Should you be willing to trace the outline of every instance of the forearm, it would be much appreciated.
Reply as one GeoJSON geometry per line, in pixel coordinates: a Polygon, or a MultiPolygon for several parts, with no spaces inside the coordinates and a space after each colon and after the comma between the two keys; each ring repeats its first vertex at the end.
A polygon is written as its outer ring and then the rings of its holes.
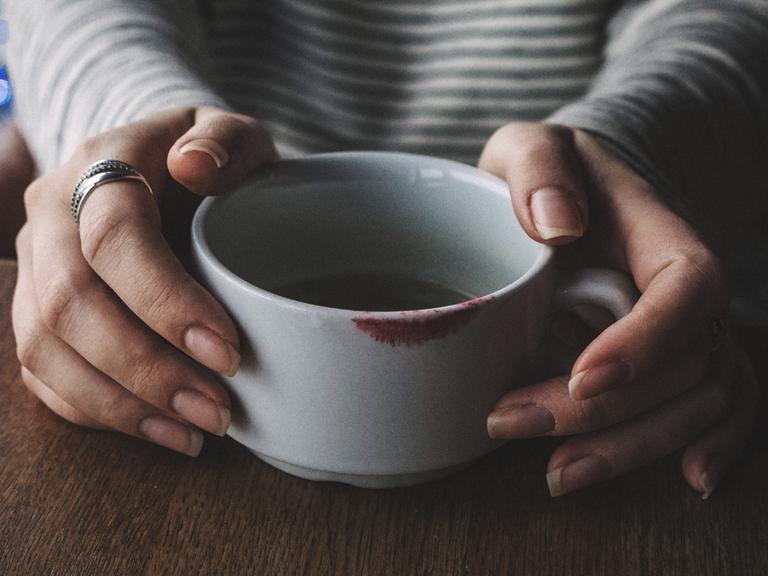
{"type": "Polygon", "coordinates": [[[8,51],[9,67],[15,91],[18,122],[42,171],[57,165],[67,158],[75,146],[89,136],[174,106],[212,105],[223,106],[203,78],[204,61],[196,43],[193,3],[171,1],[101,0],[5,0],[4,7],[10,23],[11,35],[8,51]]]}

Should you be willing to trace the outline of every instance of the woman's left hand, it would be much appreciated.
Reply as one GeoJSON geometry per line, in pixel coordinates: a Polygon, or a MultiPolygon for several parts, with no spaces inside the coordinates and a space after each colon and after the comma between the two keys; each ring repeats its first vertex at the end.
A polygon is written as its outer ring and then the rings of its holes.
{"type": "Polygon", "coordinates": [[[707,498],[751,438],[760,393],[746,358],[719,330],[729,301],[724,273],[717,259],[687,223],[668,208],[646,182],[586,133],[561,126],[541,124],[509,124],[496,132],[486,146],[478,166],[507,180],[518,220],[532,239],[551,245],[563,245],[560,261],[567,266],[597,265],[625,271],[632,276],[642,295],[629,315],[608,326],[585,349],[568,374],[510,392],[500,399],[488,420],[489,435],[496,438],[528,438],[538,436],[571,436],[550,458],[546,480],[554,497],[627,472],[683,447],[682,470],[688,483],[707,498]]]}

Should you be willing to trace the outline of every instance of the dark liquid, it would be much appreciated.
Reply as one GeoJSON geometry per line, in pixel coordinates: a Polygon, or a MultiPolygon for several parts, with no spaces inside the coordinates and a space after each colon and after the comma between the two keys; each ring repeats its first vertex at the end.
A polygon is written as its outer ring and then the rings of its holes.
{"type": "Polygon", "coordinates": [[[271,291],[281,296],[307,303],[329,307],[353,310],[384,311],[408,310],[440,307],[465,301],[474,297],[441,285],[409,277],[379,274],[351,274],[338,276],[316,278],[280,287],[271,291]]]}

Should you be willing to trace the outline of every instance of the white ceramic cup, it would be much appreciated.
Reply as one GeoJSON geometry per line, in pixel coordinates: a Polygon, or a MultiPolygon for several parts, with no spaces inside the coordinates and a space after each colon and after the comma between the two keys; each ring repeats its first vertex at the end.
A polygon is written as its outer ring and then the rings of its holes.
{"type": "Polygon", "coordinates": [[[547,354],[543,349],[556,299],[565,307],[588,302],[605,307],[618,317],[630,311],[635,298],[633,285],[622,275],[605,270],[585,270],[568,279],[556,278],[552,249],[530,240],[516,221],[505,182],[470,166],[434,158],[398,153],[362,152],[324,154],[275,163],[231,193],[203,201],[192,223],[193,253],[198,277],[222,303],[240,328],[243,361],[236,375],[225,380],[234,402],[230,435],[268,463],[297,476],[369,487],[401,486],[431,480],[461,468],[502,444],[487,437],[486,418],[497,400],[510,389],[531,383],[547,354]],[[368,312],[323,307],[281,297],[270,291],[287,284],[324,276],[354,273],[395,274],[433,282],[475,296],[466,302],[436,308],[388,312],[368,312]]]}

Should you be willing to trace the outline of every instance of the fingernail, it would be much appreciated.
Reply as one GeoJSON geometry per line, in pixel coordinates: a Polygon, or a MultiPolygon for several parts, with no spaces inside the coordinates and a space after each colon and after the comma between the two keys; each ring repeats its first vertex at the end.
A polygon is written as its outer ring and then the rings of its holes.
{"type": "Polygon", "coordinates": [[[594,454],[577,459],[546,474],[546,478],[551,497],[556,497],[566,493],[574,491],[609,478],[611,473],[611,464],[602,456],[594,454]]]}
{"type": "Polygon", "coordinates": [[[155,443],[190,456],[195,457],[199,455],[203,442],[203,436],[199,431],[191,429],[176,421],[162,416],[150,416],[143,419],[139,424],[138,429],[141,435],[155,443]]]}
{"type": "Polygon", "coordinates": [[[707,500],[715,490],[716,485],[709,476],[707,472],[703,472],[699,478],[699,483],[703,491],[701,496],[702,500],[707,500]]]}
{"type": "Polygon", "coordinates": [[[241,357],[237,350],[228,342],[210,330],[199,326],[193,326],[188,329],[184,336],[184,344],[188,350],[196,359],[209,368],[228,376],[234,376],[239,366],[241,357]]]}
{"type": "Polygon", "coordinates": [[[231,416],[230,410],[198,392],[190,389],[183,389],[175,393],[171,400],[171,405],[175,412],[196,426],[219,436],[223,436],[229,427],[231,416]]]}
{"type": "Polygon", "coordinates": [[[598,395],[622,385],[631,380],[632,376],[630,366],[622,361],[612,361],[580,372],[573,376],[568,383],[569,394],[573,400],[584,400],[598,395]]]}
{"type": "Polygon", "coordinates": [[[182,146],[179,151],[181,154],[185,154],[191,151],[196,151],[204,153],[211,157],[216,164],[217,168],[221,168],[227,164],[229,160],[229,154],[218,142],[208,139],[197,139],[189,142],[182,146]]]}
{"type": "Polygon", "coordinates": [[[542,239],[546,240],[566,236],[581,237],[584,231],[580,210],[570,194],[560,188],[550,187],[540,189],[533,192],[530,202],[532,216],[534,224],[542,239]]]}
{"type": "Polygon", "coordinates": [[[555,420],[550,411],[541,406],[532,403],[501,410],[490,414],[487,419],[487,425],[488,433],[491,438],[527,438],[540,435],[553,430],[555,426],[555,420]]]}

